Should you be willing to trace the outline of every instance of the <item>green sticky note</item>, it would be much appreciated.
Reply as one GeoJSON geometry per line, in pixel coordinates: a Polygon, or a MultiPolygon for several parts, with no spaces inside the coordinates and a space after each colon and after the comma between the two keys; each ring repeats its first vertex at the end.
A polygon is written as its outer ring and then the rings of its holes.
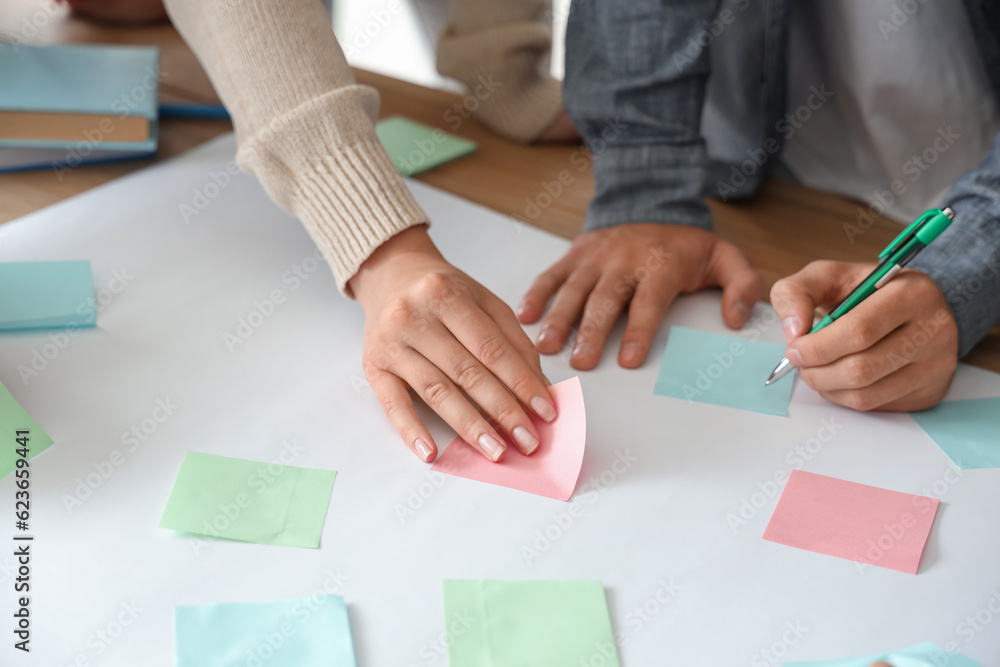
{"type": "Polygon", "coordinates": [[[443,580],[445,626],[453,639],[448,649],[449,667],[521,667],[525,665],[544,665],[548,667],[575,667],[598,664],[608,667],[619,667],[618,656],[602,583],[597,580],[532,580],[510,581],[484,580],[443,580]]]}
{"type": "Polygon", "coordinates": [[[674,326],[670,331],[654,390],[657,395],[787,417],[794,377],[787,377],[768,386],[763,384],[785,353],[785,345],[758,341],[674,326]]]}
{"type": "Polygon", "coordinates": [[[913,419],[960,469],[1000,468],[1000,398],[987,398],[944,402],[929,411],[910,413],[913,419]]]}
{"type": "Polygon", "coordinates": [[[248,542],[316,548],[319,544],[336,476],[336,471],[315,469],[252,461],[188,451],[185,456],[160,523],[161,528],[248,542]]]}
{"type": "Polygon", "coordinates": [[[977,661],[962,655],[946,651],[929,642],[890,652],[852,658],[828,660],[813,662],[783,662],[784,667],[868,667],[876,662],[884,662],[896,667],[982,667],[977,661]]]}
{"type": "Polygon", "coordinates": [[[96,323],[96,307],[90,261],[53,261],[49,262],[14,262],[0,263],[0,294],[4,295],[0,303],[0,330],[44,329],[66,327],[93,327],[96,323]]]}
{"type": "Polygon", "coordinates": [[[175,650],[177,667],[257,665],[263,667],[355,667],[356,663],[347,609],[342,596],[326,595],[259,603],[231,603],[175,606],[175,650]]]}
{"type": "Polygon", "coordinates": [[[393,116],[377,123],[376,130],[378,137],[399,171],[406,177],[423,172],[472,152],[476,149],[476,144],[436,129],[399,116],[393,116]]]}
{"type": "Polygon", "coordinates": [[[53,444],[52,440],[35,422],[14,398],[4,385],[0,384],[0,478],[7,476],[16,468],[16,460],[22,457],[18,450],[24,450],[23,441],[19,443],[17,438],[24,437],[16,432],[21,431],[27,431],[27,459],[33,458],[53,444]]]}

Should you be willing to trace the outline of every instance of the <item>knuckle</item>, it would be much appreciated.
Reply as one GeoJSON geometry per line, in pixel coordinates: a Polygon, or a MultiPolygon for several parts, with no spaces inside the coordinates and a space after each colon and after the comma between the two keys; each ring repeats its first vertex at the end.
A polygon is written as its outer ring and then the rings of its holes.
{"type": "Polygon", "coordinates": [[[849,318],[849,326],[848,335],[850,341],[856,349],[865,349],[871,346],[876,340],[875,331],[870,319],[863,317],[857,317],[853,318],[849,318]]]}
{"type": "Polygon", "coordinates": [[[513,426],[524,420],[523,414],[519,407],[513,402],[509,402],[505,401],[498,411],[494,414],[494,420],[499,424],[507,426],[513,426]]]}
{"type": "Polygon", "coordinates": [[[451,392],[449,387],[444,381],[434,381],[425,385],[423,390],[422,395],[426,403],[436,411],[448,398],[451,392]]]}
{"type": "Polygon", "coordinates": [[[408,299],[397,297],[388,301],[384,307],[383,316],[383,321],[392,327],[405,328],[412,326],[416,319],[416,312],[412,303],[408,299]]]}
{"type": "Polygon", "coordinates": [[[534,385],[535,383],[529,375],[526,374],[514,380],[508,387],[511,393],[515,396],[523,396],[527,397],[533,393],[534,385]]]}
{"type": "Polygon", "coordinates": [[[847,361],[845,365],[846,379],[849,388],[860,388],[868,386],[872,381],[874,374],[874,370],[870,362],[864,356],[855,356],[847,361]]]}
{"type": "Polygon", "coordinates": [[[882,403],[874,391],[853,391],[848,395],[849,407],[860,412],[869,412],[874,410],[882,403]]]}
{"type": "Polygon", "coordinates": [[[403,408],[397,398],[390,396],[381,397],[380,403],[383,410],[390,422],[394,423],[402,417],[403,408]]]}
{"type": "Polygon", "coordinates": [[[468,391],[474,391],[480,387],[486,376],[485,369],[482,365],[471,360],[460,365],[456,370],[456,380],[459,385],[468,391]]]}
{"type": "Polygon", "coordinates": [[[504,356],[505,352],[505,347],[504,342],[500,335],[493,332],[481,335],[476,345],[478,359],[487,366],[492,366],[504,356]]]}

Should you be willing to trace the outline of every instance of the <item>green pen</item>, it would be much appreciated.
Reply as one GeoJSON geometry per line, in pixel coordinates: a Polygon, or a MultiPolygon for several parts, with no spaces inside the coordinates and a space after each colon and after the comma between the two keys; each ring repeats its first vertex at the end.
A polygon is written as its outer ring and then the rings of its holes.
{"type": "MultiPolygon", "coordinates": [[[[825,328],[850,311],[886,284],[894,277],[923,249],[939,236],[951,223],[956,213],[949,207],[942,209],[932,209],[925,212],[912,223],[880,253],[878,266],[832,311],[813,326],[809,333],[815,333],[825,328]]],[[[782,378],[795,368],[785,356],[764,383],[768,385],[782,378]]]]}

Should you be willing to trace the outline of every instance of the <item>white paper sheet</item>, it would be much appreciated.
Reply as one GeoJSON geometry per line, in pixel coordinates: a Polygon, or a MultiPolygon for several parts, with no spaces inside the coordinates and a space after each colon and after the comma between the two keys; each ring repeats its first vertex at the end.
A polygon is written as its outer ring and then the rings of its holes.
{"type": "MultiPolygon", "coordinates": [[[[566,503],[463,479],[435,476],[402,446],[363,379],[360,356],[363,316],[358,305],[339,296],[326,266],[313,267],[315,248],[297,221],[277,210],[253,178],[238,175],[219,188],[236,146],[230,136],[2,227],[0,260],[91,259],[102,305],[97,328],[66,339],[42,331],[0,335],[0,377],[56,443],[33,462],[32,654],[25,657],[12,649],[13,577],[13,477],[0,483],[0,664],[173,665],[172,605],[271,600],[334,590],[347,598],[361,667],[444,666],[447,635],[440,594],[441,578],[602,578],[625,665],[757,665],[869,653],[928,641],[956,647],[989,665],[1000,659],[1000,581],[1000,470],[954,471],[948,460],[906,415],[856,414],[827,403],[799,382],[786,419],[653,396],[652,387],[670,323],[723,332],[715,292],[683,299],[671,310],[644,368],[626,372],[608,352],[597,370],[581,374],[588,410],[588,446],[573,518],[566,503]],[[156,527],[186,450],[339,470],[321,549],[313,550],[228,542],[199,544],[156,527]],[[913,576],[785,547],[759,539],[781,490],[772,478],[794,467],[904,492],[940,495],[943,503],[918,575],[913,576]],[[276,289],[285,299],[231,352],[224,338],[276,289]],[[90,478],[89,497],[66,509],[90,478]],[[18,368],[31,368],[33,358],[39,372],[23,381],[18,368]],[[181,204],[199,211],[185,222],[181,204]],[[730,526],[742,510],[746,524],[730,526]],[[107,463],[116,449],[122,464],[107,463]]],[[[410,185],[434,223],[432,234],[448,258],[514,305],[537,274],[560,256],[568,242],[417,183],[410,185]]],[[[1000,396],[999,376],[963,366],[951,394],[955,397],[1000,396]]],[[[563,356],[543,360],[553,382],[576,375],[563,356]]],[[[441,447],[451,440],[449,428],[432,418],[432,433],[441,447]]],[[[781,341],[780,327],[771,323],[758,333],[765,340],[781,341]]],[[[753,322],[772,322],[761,305],[753,322]]]]}

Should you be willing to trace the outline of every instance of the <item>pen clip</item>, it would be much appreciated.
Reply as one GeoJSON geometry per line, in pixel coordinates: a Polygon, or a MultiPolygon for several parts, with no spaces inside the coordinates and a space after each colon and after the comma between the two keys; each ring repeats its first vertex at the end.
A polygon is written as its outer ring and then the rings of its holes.
{"type": "Polygon", "coordinates": [[[926,222],[928,220],[939,213],[940,211],[933,209],[925,212],[909,225],[879,254],[878,258],[881,260],[890,255],[898,248],[911,239],[926,222]]]}

